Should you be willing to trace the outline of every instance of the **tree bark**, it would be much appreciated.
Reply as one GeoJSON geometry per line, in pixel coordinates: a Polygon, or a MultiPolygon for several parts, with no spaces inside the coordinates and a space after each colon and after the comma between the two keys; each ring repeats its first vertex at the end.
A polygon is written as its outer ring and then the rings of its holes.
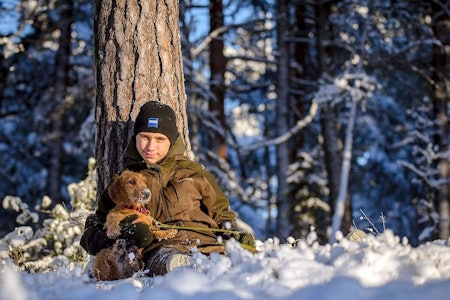
{"type": "MultiPolygon", "coordinates": [[[[335,215],[335,209],[340,187],[342,141],[339,139],[338,118],[336,111],[331,105],[322,106],[320,120],[321,126],[321,130],[323,137],[323,145],[324,157],[327,173],[329,191],[329,204],[331,208],[331,216],[335,215]]],[[[334,61],[331,59],[326,59],[332,55],[331,51],[326,51],[324,43],[327,39],[328,19],[330,3],[321,3],[316,8],[317,43],[318,77],[326,70],[325,61],[334,61]]],[[[340,228],[345,233],[349,230],[351,223],[351,205],[349,197],[346,195],[346,202],[343,217],[340,228]]]]}
{"type": "Polygon", "coordinates": [[[48,189],[48,194],[55,204],[62,201],[61,191],[63,154],[63,148],[64,116],[73,104],[73,100],[67,96],[68,82],[68,75],[70,62],[71,46],[71,28],[73,21],[73,0],[66,0],[61,2],[58,10],[60,19],[58,26],[60,31],[59,48],[56,57],[55,68],[54,91],[54,100],[55,106],[50,117],[50,131],[47,137],[47,142],[49,150],[48,171],[47,183],[48,189]]]}
{"type": "MultiPolygon", "coordinates": [[[[211,41],[209,49],[210,81],[210,88],[212,97],[209,101],[209,106],[211,114],[216,117],[220,126],[221,132],[217,133],[212,130],[209,139],[210,149],[224,159],[227,157],[226,150],[226,143],[227,125],[225,119],[225,82],[226,60],[224,53],[224,48],[223,35],[220,34],[211,41]]],[[[220,30],[224,25],[223,7],[222,0],[210,0],[210,33],[212,33],[216,30],[220,30]]]]}
{"type": "MultiPolygon", "coordinates": [[[[286,37],[289,31],[289,8],[287,0],[277,0],[277,43],[278,47],[277,70],[277,102],[276,109],[277,119],[276,123],[277,129],[277,135],[280,136],[287,132],[289,128],[288,124],[289,116],[289,112],[288,108],[289,102],[289,65],[290,59],[289,44],[286,37]]],[[[291,205],[287,196],[287,172],[289,165],[289,151],[286,142],[277,145],[277,160],[278,164],[277,173],[278,184],[277,191],[277,211],[278,209],[276,232],[277,236],[282,240],[286,239],[289,235],[291,226],[290,217],[291,205]]]]}
{"type": "Polygon", "coordinates": [[[186,100],[182,62],[179,21],[179,13],[178,0],[155,0],[149,1],[127,0],[95,0],[94,5],[94,37],[96,80],[96,120],[97,124],[95,157],[97,161],[98,184],[97,189],[97,195],[99,196],[113,175],[123,169],[123,152],[131,138],[134,121],[139,111],[141,105],[150,100],[157,100],[170,105],[174,110],[178,118],[177,123],[188,150],[190,153],[186,109],[186,100]]]}
{"type": "MultiPolygon", "coordinates": [[[[449,142],[448,138],[449,134],[448,100],[450,96],[448,88],[450,84],[446,74],[446,68],[448,65],[447,56],[444,49],[440,45],[433,48],[433,81],[434,85],[433,90],[432,99],[434,110],[434,114],[436,118],[436,133],[434,142],[438,147],[440,154],[448,153],[449,149],[449,142]]],[[[435,237],[444,240],[448,239],[450,235],[450,163],[447,155],[443,155],[438,159],[437,166],[439,179],[443,182],[438,191],[436,197],[439,216],[439,236],[435,237]]],[[[449,16],[445,14],[441,14],[441,8],[436,6],[435,10],[442,16],[437,18],[433,27],[434,31],[435,37],[442,42],[442,45],[446,45],[446,34],[448,31],[449,16]]]]}

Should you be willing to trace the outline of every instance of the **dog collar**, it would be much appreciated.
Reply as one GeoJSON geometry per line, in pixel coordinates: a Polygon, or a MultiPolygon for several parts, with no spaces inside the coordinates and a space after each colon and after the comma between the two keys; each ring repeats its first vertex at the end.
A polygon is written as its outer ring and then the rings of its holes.
{"type": "Polygon", "coordinates": [[[128,206],[125,208],[129,209],[139,212],[143,214],[148,215],[150,214],[150,211],[144,207],[136,207],[132,206],[128,206]]]}

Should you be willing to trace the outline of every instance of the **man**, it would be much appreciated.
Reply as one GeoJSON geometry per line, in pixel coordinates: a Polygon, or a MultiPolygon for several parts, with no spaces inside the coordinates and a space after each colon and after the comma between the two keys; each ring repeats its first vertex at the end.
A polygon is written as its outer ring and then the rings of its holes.
{"type": "MultiPolygon", "coordinates": [[[[206,254],[213,253],[225,253],[224,244],[218,242],[218,237],[226,238],[235,237],[244,245],[254,246],[254,239],[251,234],[233,235],[227,231],[237,231],[235,214],[229,208],[229,202],[214,180],[213,176],[200,165],[184,156],[185,148],[177,127],[175,114],[171,107],[156,101],[150,101],[142,106],[134,124],[134,135],[125,152],[125,169],[145,174],[151,193],[151,198],[147,208],[155,219],[163,224],[179,227],[178,234],[174,238],[160,241],[155,239],[147,225],[141,223],[133,224],[134,217],[127,217],[120,225],[122,229],[119,238],[126,240],[128,246],[135,245],[144,249],[143,254],[145,264],[151,275],[161,275],[177,267],[189,265],[193,251],[199,251],[206,254]]],[[[97,211],[87,218],[83,235],[81,239],[81,245],[89,254],[94,255],[102,249],[112,245],[115,241],[108,238],[103,227],[108,212],[115,205],[105,191],[99,199],[97,211]]]]}

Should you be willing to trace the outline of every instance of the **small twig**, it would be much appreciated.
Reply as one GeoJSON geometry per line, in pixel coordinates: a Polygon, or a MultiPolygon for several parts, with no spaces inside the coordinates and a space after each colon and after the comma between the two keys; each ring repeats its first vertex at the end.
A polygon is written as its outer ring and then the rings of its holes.
{"type": "Polygon", "coordinates": [[[380,233],[372,221],[367,216],[363,211],[361,208],[360,211],[363,215],[364,217],[369,223],[375,231],[377,234],[381,234],[380,233]]]}
{"type": "Polygon", "coordinates": [[[381,212],[381,216],[380,217],[383,227],[383,231],[387,230],[386,229],[386,219],[383,212],[381,212]]]}
{"type": "Polygon", "coordinates": [[[53,214],[52,213],[52,211],[47,209],[40,209],[40,208],[36,210],[37,212],[49,215],[53,214]]]}

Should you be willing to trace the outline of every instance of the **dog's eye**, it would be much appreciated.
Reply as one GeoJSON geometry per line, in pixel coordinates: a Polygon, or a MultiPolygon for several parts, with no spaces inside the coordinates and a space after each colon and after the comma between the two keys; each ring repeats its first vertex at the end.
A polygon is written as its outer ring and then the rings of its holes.
{"type": "Polygon", "coordinates": [[[136,181],[135,180],[131,180],[130,179],[129,184],[134,185],[136,184],[136,181]]]}

